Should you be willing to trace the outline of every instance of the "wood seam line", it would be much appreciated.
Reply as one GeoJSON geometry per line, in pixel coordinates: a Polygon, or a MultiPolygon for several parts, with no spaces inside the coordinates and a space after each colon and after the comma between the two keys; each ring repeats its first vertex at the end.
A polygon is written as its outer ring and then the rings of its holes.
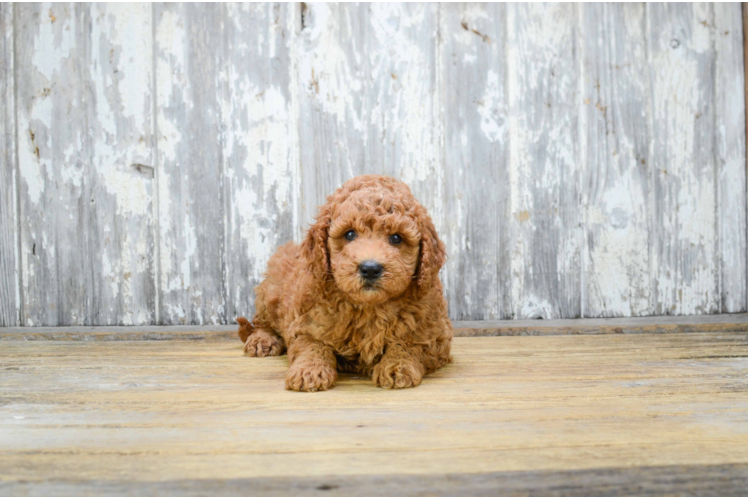
{"type": "MultiPolygon", "coordinates": [[[[744,105],[746,129],[746,180],[747,178],[746,186],[748,186],[748,2],[742,2],[742,9],[743,31],[744,63],[744,75],[745,101],[744,105]]],[[[744,310],[748,310],[748,272],[746,272],[745,280],[746,284],[746,302],[744,305],[744,310]]],[[[745,207],[746,211],[746,227],[742,229],[746,232],[746,240],[748,243],[748,200],[745,207]]]]}

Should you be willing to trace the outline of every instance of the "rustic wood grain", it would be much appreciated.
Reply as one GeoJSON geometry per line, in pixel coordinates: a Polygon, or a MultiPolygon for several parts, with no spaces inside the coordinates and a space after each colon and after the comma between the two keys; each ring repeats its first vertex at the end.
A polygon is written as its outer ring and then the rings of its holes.
{"type": "Polygon", "coordinates": [[[443,157],[443,101],[439,100],[443,74],[439,71],[441,46],[439,26],[440,3],[372,3],[368,12],[360,11],[361,22],[370,25],[362,52],[367,60],[367,81],[365,127],[366,135],[364,164],[370,171],[396,177],[407,183],[416,197],[428,210],[438,230],[444,231],[444,186],[447,167],[443,157]]]}
{"type": "MultiPolygon", "coordinates": [[[[301,225],[300,231],[304,233],[313,220],[318,208],[330,194],[347,179],[371,171],[365,157],[364,126],[366,108],[364,96],[369,83],[366,78],[364,62],[357,60],[365,56],[353,49],[363,46],[367,26],[361,24],[358,14],[369,10],[369,5],[306,3],[300,5],[297,45],[296,91],[298,102],[298,128],[297,135],[302,186],[301,225]]],[[[381,166],[373,166],[374,172],[381,172],[381,166]]]]}
{"type": "Polygon", "coordinates": [[[112,324],[148,323],[153,321],[153,259],[151,111],[150,60],[142,56],[151,52],[150,10],[143,5],[28,4],[16,7],[17,96],[20,183],[21,273],[24,300],[22,324],[31,325],[112,324]]]}
{"type": "Polygon", "coordinates": [[[89,225],[95,207],[90,185],[82,177],[88,177],[88,136],[86,128],[86,110],[82,102],[87,96],[80,83],[86,80],[87,9],[79,5],[60,5],[50,12],[51,7],[38,4],[16,5],[17,92],[19,187],[21,230],[21,275],[24,297],[22,325],[44,325],[90,324],[94,286],[90,258],[91,247],[89,225]]]}
{"type": "MultiPolygon", "coordinates": [[[[555,474],[556,488],[573,487],[580,476],[659,483],[676,467],[738,486],[748,460],[748,436],[744,431],[748,400],[744,381],[748,373],[748,334],[744,333],[527,337],[454,339],[454,363],[427,377],[418,389],[398,391],[381,390],[362,377],[344,376],[333,391],[304,395],[283,390],[286,358],[251,359],[241,356],[241,345],[222,342],[8,342],[0,352],[2,406],[0,410],[0,479],[4,494],[39,491],[56,484],[65,492],[144,491],[158,483],[177,492],[187,482],[203,483],[205,490],[218,494],[253,478],[277,479],[278,489],[294,491],[279,481],[288,478],[310,484],[333,477],[405,477],[442,475],[453,478],[452,492],[471,477],[489,474],[555,474]]],[[[518,484],[498,479],[494,486],[518,484]]]]}
{"type": "Polygon", "coordinates": [[[577,10],[579,6],[572,4],[509,4],[507,8],[507,67],[510,121],[509,126],[510,156],[511,215],[509,219],[511,239],[511,277],[513,312],[515,318],[544,318],[579,317],[581,313],[581,256],[582,232],[580,227],[579,148],[578,111],[581,101],[578,69],[577,10]]]}
{"type": "Polygon", "coordinates": [[[441,160],[438,143],[437,68],[436,40],[438,9],[436,4],[316,4],[302,5],[296,55],[298,67],[297,86],[299,113],[298,134],[303,193],[302,228],[312,221],[318,206],[347,179],[366,172],[398,176],[409,184],[417,198],[429,208],[438,225],[440,221],[441,160]]]}
{"type": "Polygon", "coordinates": [[[471,474],[377,475],[328,475],[305,478],[290,476],[263,478],[246,478],[223,480],[182,480],[133,483],[125,481],[106,481],[96,480],[73,483],[62,480],[47,480],[43,482],[0,484],[0,493],[30,496],[115,496],[119,495],[138,496],[308,496],[316,497],[365,496],[539,496],[744,496],[748,490],[748,464],[727,464],[717,466],[701,465],[646,467],[597,468],[567,471],[544,470],[471,474]]]}
{"type": "Polygon", "coordinates": [[[3,2],[0,6],[0,95],[4,103],[0,110],[0,319],[0,327],[18,325],[20,317],[20,302],[17,260],[18,242],[18,223],[16,185],[17,176],[16,161],[16,147],[14,67],[14,54],[13,5],[3,2]]]}
{"type": "Polygon", "coordinates": [[[651,154],[653,227],[652,272],[655,314],[705,314],[718,312],[720,307],[718,258],[717,179],[718,170],[715,166],[715,101],[715,54],[712,36],[714,13],[711,4],[648,4],[649,56],[652,81],[653,105],[650,117],[652,124],[652,149],[651,154]]]}
{"type": "Polygon", "coordinates": [[[277,244],[302,237],[317,208],[342,181],[361,173],[384,173],[402,178],[430,211],[450,255],[442,274],[452,318],[473,320],[708,314],[745,311],[748,304],[744,68],[738,4],[557,5],[339,4],[294,4],[249,6],[45,4],[2,6],[4,115],[0,210],[0,325],[224,324],[253,313],[253,290],[277,244]]]}
{"type": "Polygon", "coordinates": [[[155,162],[153,115],[153,91],[152,52],[152,9],[146,4],[95,4],[90,7],[90,92],[94,94],[87,98],[88,128],[94,132],[90,144],[90,177],[82,182],[91,183],[94,209],[88,228],[92,234],[91,261],[94,289],[89,324],[148,324],[156,321],[155,312],[156,287],[155,280],[154,170],[155,162]]]}
{"type": "Polygon", "coordinates": [[[225,193],[226,251],[225,275],[228,311],[225,320],[232,324],[237,315],[249,316],[254,309],[254,287],[260,283],[268,260],[278,246],[294,238],[293,229],[298,216],[299,182],[292,156],[293,142],[291,84],[291,42],[293,34],[293,4],[225,4],[222,15],[224,45],[222,49],[223,65],[220,74],[222,149],[223,173],[221,179],[225,193]]]}
{"type": "MultiPolygon", "coordinates": [[[[748,7],[744,1],[741,5],[742,11],[742,24],[743,46],[743,66],[744,88],[744,101],[746,105],[744,109],[748,109],[748,7]]],[[[748,121],[744,115],[743,119],[746,125],[745,129],[746,133],[745,137],[746,159],[746,167],[748,170],[748,121]]],[[[745,276],[746,280],[746,286],[745,290],[746,300],[748,304],[748,257],[746,257],[746,265],[747,271],[745,276]]],[[[748,243],[748,222],[746,225],[746,240],[748,243]]],[[[747,211],[746,216],[746,220],[748,220],[748,200],[746,206],[747,211]]],[[[748,191],[748,180],[744,180],[745,184],[748,191]]],[[[745,196],[748,198],[748,194],[745,196]]]]}
{"type": "Polygon", "coordinates": [[[746,263],[746,223],[746,166],[745,115],[746,103],[744,94],[745,82],[743,63],[744,56],[741,11],[740,4],[713,4],[715,14],[713,30],[715,49],[715,143],[715,152],[718,181],[718,195],[717,204],[719,227],[720,306],[720,312],[735,312],[745,310],[747,300],[746,285],[748,270],[746,263]]]}
{"type": "Polygon", "coordinates": [[[449,256],[444,274],[444,284],[452,318],[480,320],[507,318],[512,316],[509,231],[510,205],[508,150],[509,146],[506,52],[506,6],[502,4],[442,4],[440,13],[441,63],[444,143],[444,214],[441,231],[449,256]]]}
{"type": "Polygon", "coordinates": [[[224,71],[223,34],[218,27],[223,20],[221,4],[156,4],[155,9],[156,88],[158,140],[158,212],[160,275],[158,280],[160,292],[159,321],[164,324],[226,323],[226,235],[224,174],[221,135],[223,129],[219,75],[224,71]]]}
{"type": "Polygon", "coordinates": [[[651,287],[649,246],[650,242],[649,178],[648,151],[650,135],[646,118],[649,114],[650,81],[644,77],[648,71],[644,4],[581,4],[580,37],[582,105],[580,116],[582,169],[580,193],[583,207],[584,237],[582,272],[582,316],[587,317],[639,316],[648,314],[652,307],[650,296],[651,287]]]}

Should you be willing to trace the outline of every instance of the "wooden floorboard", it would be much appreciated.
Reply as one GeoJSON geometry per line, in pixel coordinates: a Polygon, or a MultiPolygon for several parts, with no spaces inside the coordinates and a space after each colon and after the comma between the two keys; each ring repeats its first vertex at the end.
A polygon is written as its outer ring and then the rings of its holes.
{"type": "MultiPolygon", "coordinates": [[[[676,316],[658,316],[623,318],[593,318],[546,320],[453,321],[455,337],[498,336],[534,336],[557,335],[606,334],[624,333],[628,334],[661,333],[718,332],[748,332],[748,314],[726,314],[720,315],[676,316]]],[[[235,340],[237,336],[237,324],[225,325],[194,325],[162,326],[158,325],[128,326],[26,327],[12,327],[0,328],[0,342],[14,340],[127,341],[150,340],[235,340]]]]}
{"type": "Polygon", "coordinates": [[[287,358],[252,359],[241,356],[241,343],[188,341],[153,342],[5,341],[0,348],[0,495],[34,495],[211,494],[215,495],[478,494],[748,494],[748,332],[696,332],[678,333],[459,338],[454,341],[455,363],[426,378],[420,388],[388,392],[357,376],[343,376],[334,390],[306,395],[283,390],[287,358]]]}

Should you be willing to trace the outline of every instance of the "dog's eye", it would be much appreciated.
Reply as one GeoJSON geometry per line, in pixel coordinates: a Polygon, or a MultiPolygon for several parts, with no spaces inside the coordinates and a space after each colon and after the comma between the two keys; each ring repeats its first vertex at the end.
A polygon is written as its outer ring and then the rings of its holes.
{"type": "Polygon", "coordinates": [[[401,236],[397,234],[394,234],[390,236],[389,240],[393,245],[397,245],[401,243],[402,242],[402,238],[401,236]]]}
{"type": "Polygon", "coordinates": [[[353,230],[348,230],[350,231],[346,232],[344,236],[346,240],[351,241],[353,241],[356,237],[356,232],[353,230]]]}

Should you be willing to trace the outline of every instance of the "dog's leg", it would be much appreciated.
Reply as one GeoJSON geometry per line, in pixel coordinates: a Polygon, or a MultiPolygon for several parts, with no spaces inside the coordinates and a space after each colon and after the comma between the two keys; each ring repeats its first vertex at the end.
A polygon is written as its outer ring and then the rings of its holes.
{"type": "Polygon", "coordinates": [[[425,369],[420,359],[422,354],[422,348],[415,346],[404,346],[400,344],[391,344],[386,347],[385,352],[380,361],[373,369],[372,379],[376,385],[384,388],[397,389],[414,387],[420,384],[425,373],[425,369]]]}
{"type": "Polygon", "coordinates": [[[337,364],[336,357],[332,349],[308,335],[299,335],[289,343],[288,352],[290,366],[286,378],[286,388],[290,390],[314,392],[326,390],[332,388],[337,380],[337,364]]]}
{"type": "Polygon", "coordinates": [[[285,343],[282,338],[268,329],[257,327],[252,334],[248,336],[244,345],[244,352],[246,356],[255,357],[280,356],[285,350],[285,343]]]}
{"type": "Polygon", "coordinates": [[[431,373],[445,365],[452,362],[452,356],[450,355],[451,347],[451,337],[443,336],[438,339],[432,344],[425,348],[421,357],[421,360],[426,370],[426,373],[431,373]]]}

